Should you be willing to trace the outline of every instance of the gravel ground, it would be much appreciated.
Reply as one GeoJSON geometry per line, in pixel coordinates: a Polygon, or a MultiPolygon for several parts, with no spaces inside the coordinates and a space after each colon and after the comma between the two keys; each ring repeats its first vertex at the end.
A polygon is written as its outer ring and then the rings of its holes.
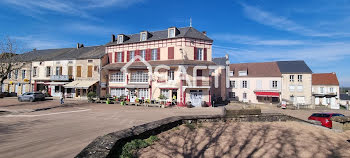
{"type": "Polygon", "coordinates": [[[350,144],[346,140],[350,139],[350,131],[342,133],[336,133],[328,129],[304,123],[294,122],[252,123],[246,122],[220,122],[218,123],[204,123],[192,130],[184,125],[162,133],[157,136],[161,139],[153,145],[139,151],[137,156],[144,157],[159,157],[163,158],[170,157],[233,157],[241,158],[246,157],[264,157],[268,158],[279,157],[317,158],[338,157],[349,157],[350,153],[350,144]]]}

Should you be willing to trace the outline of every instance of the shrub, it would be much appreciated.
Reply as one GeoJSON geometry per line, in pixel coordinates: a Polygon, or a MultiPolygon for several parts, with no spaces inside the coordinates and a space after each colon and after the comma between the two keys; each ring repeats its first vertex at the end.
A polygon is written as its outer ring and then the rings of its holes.
{"type": "Polygon", "coordinates": [[[196,128],[194,124],[192,123],[186,123],[185,126],[191,130],[194,130],[196,128]]]}
{"type": "Polygon", "coordinates": [[[139,149],[144,148],[151,145],[156,141],[160,139],[156,136],[150,136],[149,138],[145,139],[140,139],[132,140],[132,141],[125,144],[122,149],[122,154],[119,156],[122,158],[131,158],[136,157],[136,154],[139,149]]]}
{"type": "Polygon", "coordinates": [[[91,91],[87,94],[88,99],[91,100],[93,100],[91,99],[97,96],[95,92],[91,91]]]}

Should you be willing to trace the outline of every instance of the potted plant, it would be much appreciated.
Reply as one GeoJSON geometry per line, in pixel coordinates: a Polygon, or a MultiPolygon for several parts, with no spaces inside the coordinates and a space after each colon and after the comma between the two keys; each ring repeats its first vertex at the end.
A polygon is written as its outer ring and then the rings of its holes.
{"type": "Polygon", "coordinates": [[[123,95],[122,94],[119,98],[121,102],[121,105],[125,105],[126,103],[125,98],[124,100],[125,96],[123,95]]]}
{"type": "Polygon", "coordinates": [[[110,96],[111,98],[110,94],[107,94],[106,97],[107,99],[106,104],[110,104],[110,96]]]}
{"type": "Polygon", "coordinates": [[[94,102],[94,101],[93,97],[94,98],[97,96],[95,92],[91,91],[87,94],[88,100],[88,102],[94,102]]]}

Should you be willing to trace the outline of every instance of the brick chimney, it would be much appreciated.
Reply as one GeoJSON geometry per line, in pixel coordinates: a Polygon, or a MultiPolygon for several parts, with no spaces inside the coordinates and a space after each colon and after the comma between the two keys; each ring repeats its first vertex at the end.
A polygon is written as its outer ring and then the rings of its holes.
{"type": "Polygon", "coordinates": [[[206,35],[207,35],[207,32],[206,31],[202,31],[203,34],[206,35]]]}
{"type": "Polygon", "coordinates": [[[115,35],[113,34],[112,33],[111,42],[115,42],[115,35]]]}
{"type": "Polygon", "coordinates": [[[77,42],[77,47],[75,48],[79,49],[80,48],[80,44],[78,43],[77,42]]]}

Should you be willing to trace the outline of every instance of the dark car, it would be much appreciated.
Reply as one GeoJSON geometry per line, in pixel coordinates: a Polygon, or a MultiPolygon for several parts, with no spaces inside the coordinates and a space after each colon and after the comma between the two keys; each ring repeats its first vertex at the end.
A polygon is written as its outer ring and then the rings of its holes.
{"type": "Polygon", "coordinates": [[[22,102],[23,101],[29,101],[31,102],[39,100],[45,100],[45,95],[43,93],[39,92],[28,92],[23,94],[19,96],[18,97],[18,101],[22,102]]]}
{"type": "Polygon", "coordinates": [[[332,123],[331,118],[337,116],[344,116],[343,114],[335,113],[315,113],[311,115],[308,119],[309,120],[313,120],[321,122],[321,125],[329,128],[332,128],[332,123]]]}

